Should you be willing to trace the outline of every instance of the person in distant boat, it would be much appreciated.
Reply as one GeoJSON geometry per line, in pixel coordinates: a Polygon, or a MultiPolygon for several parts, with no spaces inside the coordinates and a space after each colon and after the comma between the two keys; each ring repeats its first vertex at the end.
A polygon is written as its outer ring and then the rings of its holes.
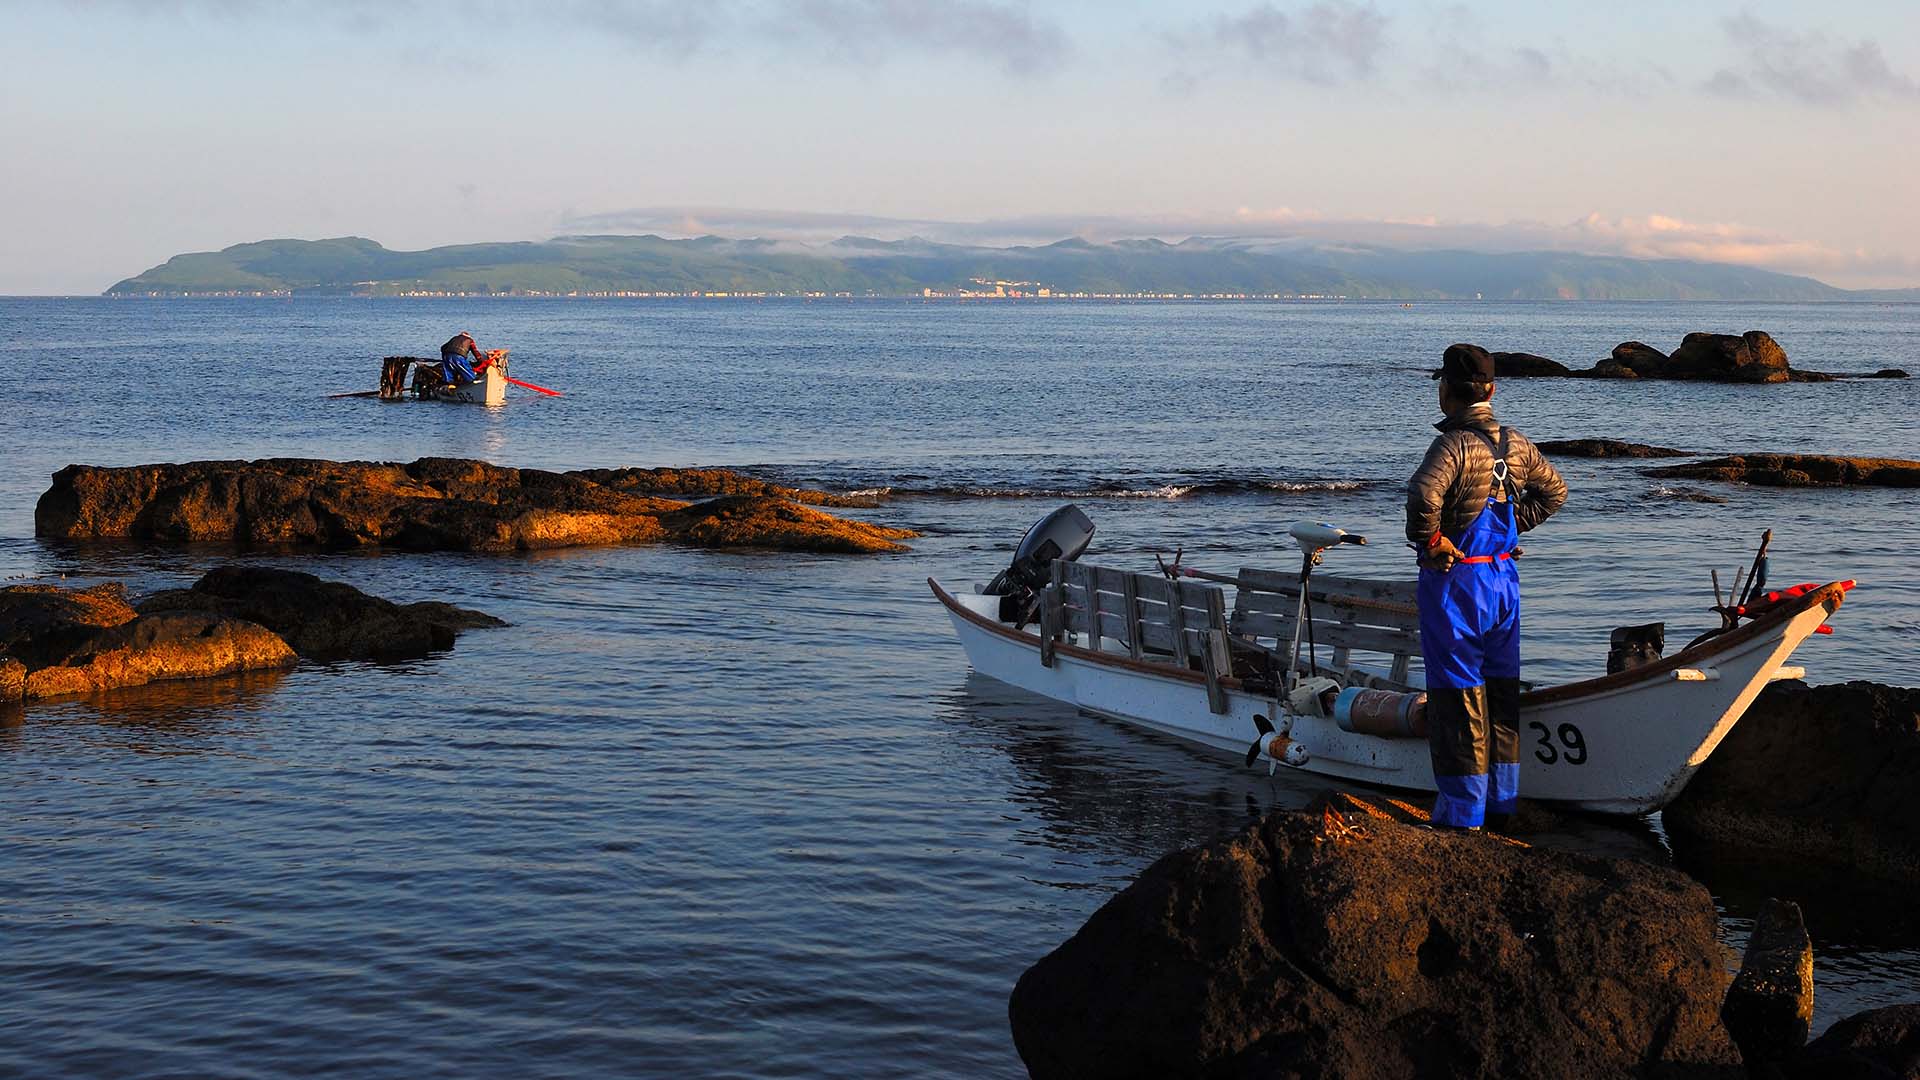
{"type": "Polygon", "coordinates": [[[1474,344],[1454,344],[1445,350],[1442,367],[1432,373],[1445,419],[1409,485],[1405,537],[1419,553],[1418,607],[1426,682],[1430,752],[1438,793],[1432,817],[1435,826],[1468,829],[1503,827],[1517,807],[1519,783],[1520,589],[1514,558],[1519,534],[1537,527],[1564,505],[1568,488],[1557,470],[1524,435],[1495,421],[1490,401],[1495,391],[1493,357],[1474,344]]]}
{"type": "Polygon", "coordinates": [[[475,382],[478,377],[472,365],[486,356],[470,333],[463,331],[443,345],[441,349],[442,375],[448,385],[458,385],[475,382]]]}

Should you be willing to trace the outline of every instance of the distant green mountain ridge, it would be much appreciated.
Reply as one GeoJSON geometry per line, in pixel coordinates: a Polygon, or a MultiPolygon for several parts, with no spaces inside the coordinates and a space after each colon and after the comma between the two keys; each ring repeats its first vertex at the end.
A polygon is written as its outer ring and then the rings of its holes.
{"type": "Polygon", "coordinates": [[[1920,299],[1920,290],[1848,291],[1809,278],[1731,265],[1543,252],[1499,254],[1320,246],[1297,242],[1194,237],[1174,244],[1148,238],[1097,244],[1074,238],[1043,246],[984,247],[944,244],[917,238],[895,241],[850,237],[816,245],[711,236],[683,239],[642,236],[563,236],[547,241],[458,245],[397,252],[365,238],[263,241],[179,256],[106,289],[107,296],[241,294],[808,294],[875,296],[1009,292],[1030,295],[1196,295],[1327,296],[1379,299],[1512,299],[1777,300],[1920,299]]]}

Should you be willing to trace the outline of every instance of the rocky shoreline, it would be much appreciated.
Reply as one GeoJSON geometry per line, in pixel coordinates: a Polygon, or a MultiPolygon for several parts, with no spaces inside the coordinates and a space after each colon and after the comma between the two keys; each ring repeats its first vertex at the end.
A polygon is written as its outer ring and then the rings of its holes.
{"type": "Polygon", "coordinates": [[[915,532],[838,517],[813,506],[875,505],[871,500],[784,488],[724,470],[591,470],[567,473],[507,468],[467,459],[423,458],[407,464],[291,459],[213,461],[116,467],[70,465],[58,471],[35,507],[35,535],[60,540],[128,539],[165,542],[203,541],[338,548],[386,546],[418,551],[511,552],[582,546],[671,542],[703,547],[766,547],[787,550],[846,553],[898,552],[915,532]],[[695,493],[717,496],[699,503],[667,496],[695,493]]]}

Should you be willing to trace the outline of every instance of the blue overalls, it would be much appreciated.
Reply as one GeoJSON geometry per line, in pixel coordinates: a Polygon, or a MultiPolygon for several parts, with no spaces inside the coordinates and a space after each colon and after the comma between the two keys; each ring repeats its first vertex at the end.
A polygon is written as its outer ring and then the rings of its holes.
{"type": "Polygon", "coordinates": [[[1520,580],[1512,556],[1518,541],[1511,484],[1503,454],[1496,448],[1495,481],[1485,506],[1455,544],[1467,557],[1447,571],[1421,568],[1417,589],[1422,649],[1428,696],[1426,712],[1437,797],[1431,820],[1437,825],[1469,828],[1482,826],[1491,816],[1498,825],[1517,808],[1519,780],[1518,749],[1520,580]]]}
{"type": "Polygon", "coordinates": [[[466,356],[459,352],[442,349],[442,376],[449,385],[475,382],[478,377],[472,369],[466,356]]]}

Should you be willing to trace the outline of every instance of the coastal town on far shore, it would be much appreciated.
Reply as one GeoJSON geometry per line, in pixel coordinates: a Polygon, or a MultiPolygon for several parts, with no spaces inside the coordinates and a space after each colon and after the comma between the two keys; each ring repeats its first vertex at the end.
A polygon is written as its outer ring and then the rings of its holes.
{"type": "Polygon", "coordinates": [[[919,292],[889,293],[876,291],[682,290],[541,290],[518,288],[499,290],[396,289],[383,282],[360,282],[344,290],[234,290],[178,291],[167,290],[119,291],[108,294],[116,298],[290,298],[297,292],[355,297],[452,298],[524,297],[528,298],[753,299],[801,299],[1050,300],[1220,300],[1224,301],[1321,300],[1347,300],[1345,294],[1229,291],[1205,292],[1179,291],[1094,291],[1057,289],[1038,282],[974,278],[956,289],[922,288],[919,292]]]}

